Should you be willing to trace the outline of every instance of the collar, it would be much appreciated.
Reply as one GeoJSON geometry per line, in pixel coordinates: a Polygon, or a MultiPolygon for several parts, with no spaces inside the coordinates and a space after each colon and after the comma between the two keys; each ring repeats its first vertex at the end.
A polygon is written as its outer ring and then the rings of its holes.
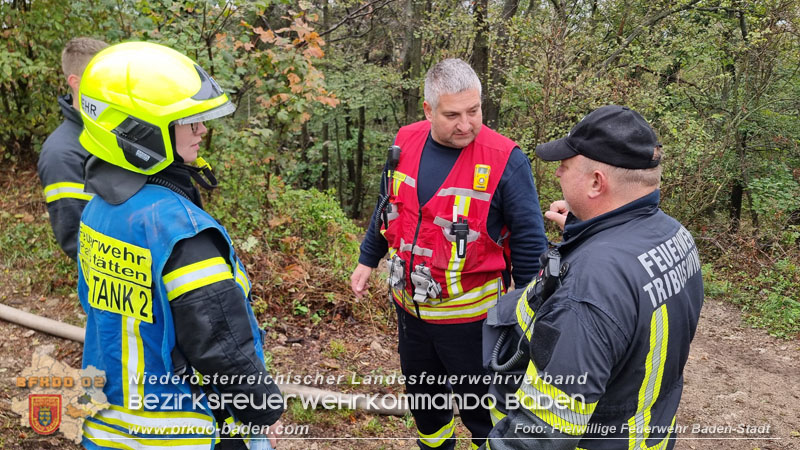
{"type": "Polygon", "coordinates": [[[660,190],[656,189],[651,193],[637,199],[616,209],[587,220],[581,221],[571,213],[569,212],[563,234],[563,241],[556,246],[560,247],[571,246],[572,243],[581,241],[601,231],[629,221],[638,216],[654,214],[657,210],[660,199],[660,190]]]}
{"type": "Polygon", "coordinates": [[[202,209],[201,197],[197,189],[193,184],[188,169],[181,164],[173,164],[156,174],[150,176],[130,171],[106,162],[92,155],[86,162],[85,171],[85,188],[87,192],[94,193],[98,195],[109,204],[118,205],[125,202],[135,194],[148,182],[162,186],[183,195],[202,209]],[[153,180],[155,178],[168,181],[166,183],[153,180]]]}
{"type": "Polygon", "coordinates": [[[66,119],[79,125],[82,127],[83,125],[82,118],[79,111],[74,108],[72,104],[73,99],[72,94],[66,94],[58,97],[58,103],[61,109],[62,114],[66,119]]]}
{"type": "Polygon", "coordinates": [[[146,175],[130,171],[106,162],[94,156],[90,156],[87,160],[85,167],[85,190],[98,195],[109,204],[118,205],[126,201],[142,188],[148,179],[146,175]]]}
{"type": "Polygon", "coordinates": [[[457,148],[444,145],[437,142],[432,136],[432,131],[429,131],[427,139],[429,143],[435,147],[440,150],[449,151],[459,151],[463,149],[461,148],[457,148]]]}

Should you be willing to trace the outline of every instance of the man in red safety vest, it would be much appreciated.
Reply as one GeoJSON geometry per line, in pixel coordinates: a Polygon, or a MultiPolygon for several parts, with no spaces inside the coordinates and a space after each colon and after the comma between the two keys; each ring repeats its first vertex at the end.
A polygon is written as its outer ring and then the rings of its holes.
{"type": "MultiPolygon", "coordinates": [[[[425,78],[425,120],[402,127],[395,138],[395,151],[391,152],[382,183],[382,197],[361,247],[359,262],[351,277],[351,288],[359,298],[366,292],[369,275],[388,250],[389,286],[398,314],[399,353],[407,390],[418,402],[410,406],[418,428],[420,448],[453,449],[455,444],[452,404],[441,407],[424,403],[426,396],[455,393],[455,402],[471,393],[480,397],[487,395],[481,349],[482,325],[488,311],[508,288],[512,277],[516,286],[525,286],[539,269],[538,257],[546,250],[543,222],[529,160],[514,141],[482,125],[480,81],[470,65],[459,59],[445,59],[431,68],[425,78]]],[[[462,420],[471,433],[474,448],[483,443],[492,425],[487,407],[471,408],[458,404],[462,420]]]]}

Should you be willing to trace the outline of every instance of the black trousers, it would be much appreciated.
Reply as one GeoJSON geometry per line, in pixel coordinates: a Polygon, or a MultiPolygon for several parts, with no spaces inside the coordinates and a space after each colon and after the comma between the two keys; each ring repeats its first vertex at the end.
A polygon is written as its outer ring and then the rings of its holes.
{"type": "Polygon", "coordinates": [[[412,396],[411,411],[417,425],[419,436],[417,443],[421,449],[451,450],[456,446],[452,431],[453,423],[453,409],[445,407],[440,400],[454,393],[462,421],[472,435],[473,449],[483,444],[492,427],[489,411],[474,400],[482,400],[489,390],[484,378],[487,373],[482,366],[482,328],[483,320],[464,324],[434,324],[425,322],[413,316],[395,304],[398,316],[399,351],[402,371],[406,379],[406,392],[412,396]],[[471,400],[465,404],[458,404],[458,398],[471,400]],[[437,400],[432,402],[414,401],[428,398],[437,400]]]}

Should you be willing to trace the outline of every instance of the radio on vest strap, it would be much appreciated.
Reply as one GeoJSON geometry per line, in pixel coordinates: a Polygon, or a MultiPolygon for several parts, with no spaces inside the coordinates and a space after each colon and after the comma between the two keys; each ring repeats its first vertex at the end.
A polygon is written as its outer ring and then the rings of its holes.
{"type": "Polygon", "coordinates": [[[376,223],[375,231],[380,237],[380,231],[384,223],[388,228],[388,216],[387,207],[389,203],[390,195],[390,188],[392,184],[393,173],[398,165],[401,152],[401,148],[396,145],[391,145],[387,151],[387,166],[384,190],[384,194],[379,197],[379,205],[376,211],[374,219],[376,223]]]}
{"type": "Polygon", "coordinates": [[[436,304],[441,302],[431,302],[430,299],[437,299],[441,293],[441,285],[432,277],[430,269],[423,264],[416,265],[414,270],[410,275],[411,280],[415,288],[413,300],[416,302],[436,304]]]}
{"type": "Polygon", "coordinates": [[[466,254],[466,249],[467,239],[469,232],[468,219],[462,217],[452,224],[451,234],[455,236],[456,247],[457,249],[457,258],[464,258],[466,254]]]}

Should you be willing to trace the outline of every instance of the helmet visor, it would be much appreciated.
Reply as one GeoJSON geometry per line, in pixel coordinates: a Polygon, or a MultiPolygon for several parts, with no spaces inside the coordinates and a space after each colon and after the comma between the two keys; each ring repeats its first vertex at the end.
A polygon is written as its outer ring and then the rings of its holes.
{"type": "Polygon", "coordinates": [[[229,101],[215,108],[193,115],[176,120],[175,123],[182,125],[190,124],[214,119],[231,114],[236,110],[236,106],[232,102],[229,101]]]}

